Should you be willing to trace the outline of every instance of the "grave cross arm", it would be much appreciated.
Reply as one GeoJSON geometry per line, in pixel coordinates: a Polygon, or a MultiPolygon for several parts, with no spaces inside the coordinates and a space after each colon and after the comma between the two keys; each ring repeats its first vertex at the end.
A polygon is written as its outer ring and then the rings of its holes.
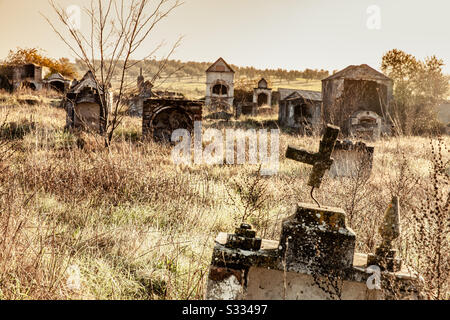
{"type": "Polygon", "coordinates": [[[326,131],[320,144],[319,153],[312,153],[308,151],[291,147],[287,148],[286,157],[289,159],[308,164],[314,166],[309,180],[308,185],[314,188],[320,188],[321,183],[326,171],[330,169],[334,161],[331,157],[335,145],[341,128],[331,125],[327,125],[326,131]]]}

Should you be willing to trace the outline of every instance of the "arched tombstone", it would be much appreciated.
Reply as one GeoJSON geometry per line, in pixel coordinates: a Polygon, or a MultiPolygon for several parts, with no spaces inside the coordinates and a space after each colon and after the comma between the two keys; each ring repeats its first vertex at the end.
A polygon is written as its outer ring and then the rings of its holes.
{"type": "Polygon", "coordinates": [[[374,112],[365,110],[354,113],[350,119],[350,125],[349,132],[351,136],[358,139],[362,139],[375,140],[380,138],[382,130],[382,126],[383,120],[381,116],[374,112]]]}
{"type": "Polygon", "coordinates": [[[88,71],[85,75],[79,82],[73,82],[71,87],[64,98],[63,105],[67,112],[66,128],[78,128],[83,130],[99,132],[105,132],[106,128],[106,121],[105,121],[107,114],[110,110],[112,102],[109,91],[104,92],[103,89],[99,88],[91,71],[88,71]],[[102,104],[102,99],[104,100],[102,104]]]}
{"type": "Polygon", "coordinates": [[[271,107],[272,105],[272,89],[268,87],[268,82],[263,77],[258,83],[258,87],[254,89],[253,99],[253,103],[257,105],[257,107],[267,106],[271,107]]]}
{"type": "Polygon", "coordinates": [[[143,118],[142,131],[144,139],[152,139],[158,142],[169,143],[171,140],[172,133],[176,130],[181,129],[192,131],[194,127],[194,122],[202,120],[202,112],[203,102],[183,99],[171,99],[151,98],[144,101],[143,108],[143,118]]]}
{"type": "Polygon", "coordinates": [[[268,83],[264,78],[262,79],[258,82],[258,88],[263,89],[267,89],[268,87],[268,83]]]}

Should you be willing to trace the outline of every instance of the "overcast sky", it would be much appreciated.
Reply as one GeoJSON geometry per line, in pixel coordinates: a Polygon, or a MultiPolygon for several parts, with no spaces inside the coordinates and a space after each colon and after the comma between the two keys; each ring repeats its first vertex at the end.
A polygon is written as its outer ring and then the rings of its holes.
{"type": "MultiPolygon", "coordinates": [[[[173,57],[185,61],[215,61],[220,55],[230,63],[241,66],[254,66],[258,68],[282,68],[289,69],[322,68],[330,70],[341,69],[349,65],[366,63],[379,70],[382,55],[390,49],[397,48],[421,58],[434,54],[443,59],[446,64],[450,64],[450,0],[444,0],[286,0],[185,0],[185,4],[179,8],[159,26],[158,31],[139,54],[143,56],[152,49],[154,44],[164,39],[170,44],[181,35],[185,36],[181,46],[173,57]],[[378,20],[378,8],[381,15],[378,20]]],[[[40,13],[53,17],[47,0],[0,0],[0,59],[4,58],[12,47],[40,47],[53,57],[73,57],[65,46],[52,31],[40,13]]],[[[64,6],[89,4],[90,0],[55,0],[64,6]]],[[[87,21],[82,20],[82,29],[87,28],[87,21]]],[[[450,66],[445,66],[445,71],[450,74],[450,66]]]]}

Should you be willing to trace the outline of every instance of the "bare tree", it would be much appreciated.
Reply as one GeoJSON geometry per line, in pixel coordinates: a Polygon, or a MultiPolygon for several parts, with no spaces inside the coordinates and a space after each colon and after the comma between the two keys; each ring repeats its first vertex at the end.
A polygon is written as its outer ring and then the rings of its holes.
{"type": "MultiPolygon", "coordinates": [[[[101,131],[104,135],[106,145],[109,146],[112,140],[114,132],[120,124],[122,119],[120,109],[128,86],[127,81],[127,71],[142,61],[154,57],[156,53],[165,43],[160,43],[147,52],[146,56],[140,60],[132,59],[138,50],[144,46],[147,40],[160,22],[164,19],[176,8],[183,4],[178,0],[92,0],[89,8],[83,8],[90,22],[90,31],[85,33],[71,24],[68,14],[64,8],[53,1],[49,0],[50,5],[54,10],[65,31],[59,30],[50,19],[44,16],[54,31],[69,48],[86,66],[93,74],[96,84],[101,92],[101,106],[104,126],[101,131]],[[112,82],[117,74],[119,75],[117,92],[114,102],[110,102],[109,90],[112,86],[112,82]],[[67,31],[70,37],[63,36],[67,31]]],[[[152,80],[159,79],[169,58],[181,42],[181,37],[163,58],[157,71],[152,80]]]]}

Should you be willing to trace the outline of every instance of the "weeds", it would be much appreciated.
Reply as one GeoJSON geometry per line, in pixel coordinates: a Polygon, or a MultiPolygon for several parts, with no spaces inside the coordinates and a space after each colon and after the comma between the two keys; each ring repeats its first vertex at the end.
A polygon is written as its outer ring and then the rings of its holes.
{"type": "Polygon", "coordinates": [[[246,222],[251,223],[260,231],[263,236],[265,235],[270,223],[270,218],[268,214],[268,203],[270,200],[268,193],[268,183],[261,174],[261,167],[250,176],[243,176],[241,179],[235,178],[230,183],[231,187],[226,189],[231,203],[235,206],[236,210],[234,218],[236,225],[246,222]]]}
{"type": "Polygon", "coordinates": [[[443,140],[431,141],[432,164],[431,175],[431,185],[427,186],[426,191],[426,199],[422,200],[421,205],[413,211],[413,215],[416,222],[415,226],[414,239],[413,245],[416,250],[415,260],[417,261],[417,268],[425,280],[424,285],[424,292],[427,298],[440,300],[449,298],[450,264],[450,247],[449,243],[450,239],[450,194],[449,185],[450,177],[447,170],[449,161],[444,158],[444,153],[448,154],[448,150],[443,140]]]}

